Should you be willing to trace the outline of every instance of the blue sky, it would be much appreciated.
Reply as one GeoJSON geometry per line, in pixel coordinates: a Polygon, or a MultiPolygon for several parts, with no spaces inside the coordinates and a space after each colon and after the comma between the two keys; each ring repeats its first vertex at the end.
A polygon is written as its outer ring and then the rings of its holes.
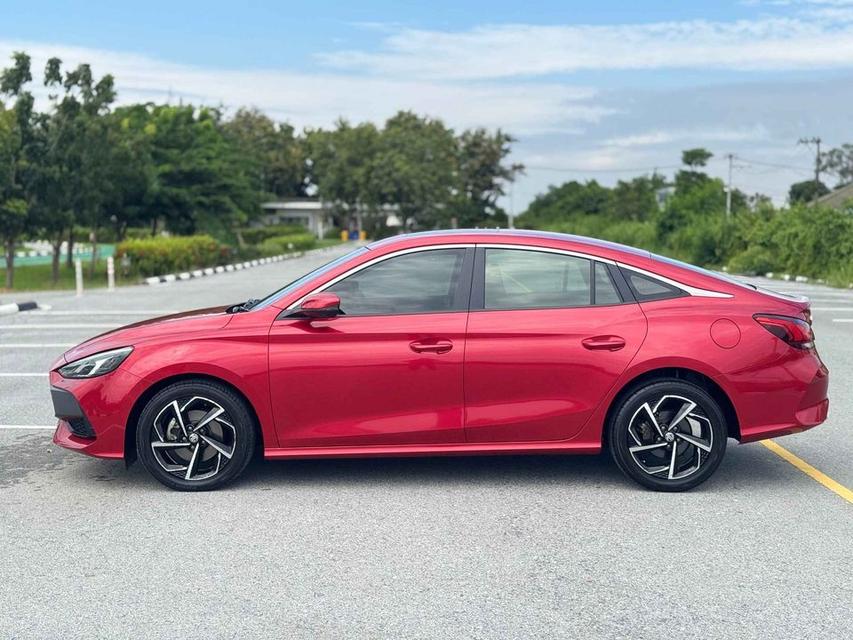
{"type": "Polygon", "coordinates": [[[91,61],[96,73],[114,73],[122,100],[179,100],[227,106],[254,105],[297,126],[327,126],[337,118],[380,121],[401,107],[440,117],[456,128],[482,125],[503,128],[518,137],[513,156],[530,167],[512,191],[516,211],[549,185],[573,178],[611,182],[638,172],[677,165],[681,148],[704,145],[716,153],[709,170],[723,176],[725,153],[736,153],[735,185],[748,192],[762,191],[782,202],[789,183],[809,177],[810,150],[796,144],[798,137],[820,135],[830,147],[853,139],[853,0],[765,0],[669,2],[657,1],[521,2],[252,2],[245,6],[218,2],[73,3],[6,0],[0,32],[0,59],[21,48],[31,53],[38,68],[53,54],[72,64],[91,61]]]}

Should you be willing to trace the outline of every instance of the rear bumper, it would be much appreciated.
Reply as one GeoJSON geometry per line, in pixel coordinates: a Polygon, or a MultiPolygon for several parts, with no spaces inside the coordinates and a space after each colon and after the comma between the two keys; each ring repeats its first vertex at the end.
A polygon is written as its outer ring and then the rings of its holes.
{"type": "Polygon", "coordinates": [[[740,441],[744,443],[802,432],[819,425],[825,421],[828,415],[829,405],[828,393],[829,373],[825,365],[815,355],[816,370],[807,383],[794,384],[783,391],[768,394],[764,399],[766,407],[776,407],[773,413],[778,416],[781,410],[783,419],[769,424],[742,424],[740,441]]]}

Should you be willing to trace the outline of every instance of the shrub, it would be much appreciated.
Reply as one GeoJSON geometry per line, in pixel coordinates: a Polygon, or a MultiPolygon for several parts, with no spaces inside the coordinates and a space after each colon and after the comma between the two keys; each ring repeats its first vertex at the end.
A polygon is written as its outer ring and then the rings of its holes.
{"type": "Polygon", "coordinates": [[[769,250],[760,246],[752,246],[733,257],[727,264],[731,272],[749,275],[761,275],[769,271],[773,271],[776,267],[775,259],[769,250]]]}
{"type": "Polygon", "coordinates": [[[259,245],[259,249],[262,255],[268,256],[297,251],[304,251],[313,248],[316,243],[316,239],[313,234],[307,233],[294,234],[277,236],[268,238],[259,245]]]}
{"type": "Polygon", "coordinates": [[[120,260],[125,256],[130,257],[130,269],[132,273],[142,276],[151,276],[212,266],[224,263],[230,255],[230,249],[206,234],[194,236],[160,237],[141,239],[133,239],[120,243],[116,249],[116,257],[120,260]]]}
{"type": "Polygon", "coordinates": [[[259,245],[267,239],[278,236],[299,235],[306,233],[305,227],[298,225],[272,225],[263,227],[251,228],[242,229],[240,232],[245,243],[249,245],[259,245]]]}

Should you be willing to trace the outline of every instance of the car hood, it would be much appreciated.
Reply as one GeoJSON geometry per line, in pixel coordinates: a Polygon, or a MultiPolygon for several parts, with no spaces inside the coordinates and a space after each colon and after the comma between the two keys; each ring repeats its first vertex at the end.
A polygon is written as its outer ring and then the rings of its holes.
{"type": "Polygon", "coordinates": [[[123,326],[94,337],[66,351],[52,368],[103,351],[128,346],[133,346],[143,341],[171,334],[185,334],[189,332],[215,330],[226,326],[234,315],[226,313],[228,306],[219,306],[188,311],[154,318],[123,326]]]}

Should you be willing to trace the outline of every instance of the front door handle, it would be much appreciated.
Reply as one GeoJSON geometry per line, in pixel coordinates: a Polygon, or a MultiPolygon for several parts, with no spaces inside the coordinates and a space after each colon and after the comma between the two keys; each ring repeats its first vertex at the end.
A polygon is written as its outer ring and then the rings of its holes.
{"type": "Polygon", "coordinates": [[[449,340],[437,340],[435,341],[415,341],[410,343],[411,350],[417,353],[430,352],[438,354],[448,353],[453,347],[453,343],[449,340]]]}
{"type": "Polygon", "coordinates": [[[582,343],[585,348],[591,350],[603,350],[614,351],[619,350],[625,347],[626,343],[622,337],[613,335],[602,335],[584,339],[582,343]]]}

